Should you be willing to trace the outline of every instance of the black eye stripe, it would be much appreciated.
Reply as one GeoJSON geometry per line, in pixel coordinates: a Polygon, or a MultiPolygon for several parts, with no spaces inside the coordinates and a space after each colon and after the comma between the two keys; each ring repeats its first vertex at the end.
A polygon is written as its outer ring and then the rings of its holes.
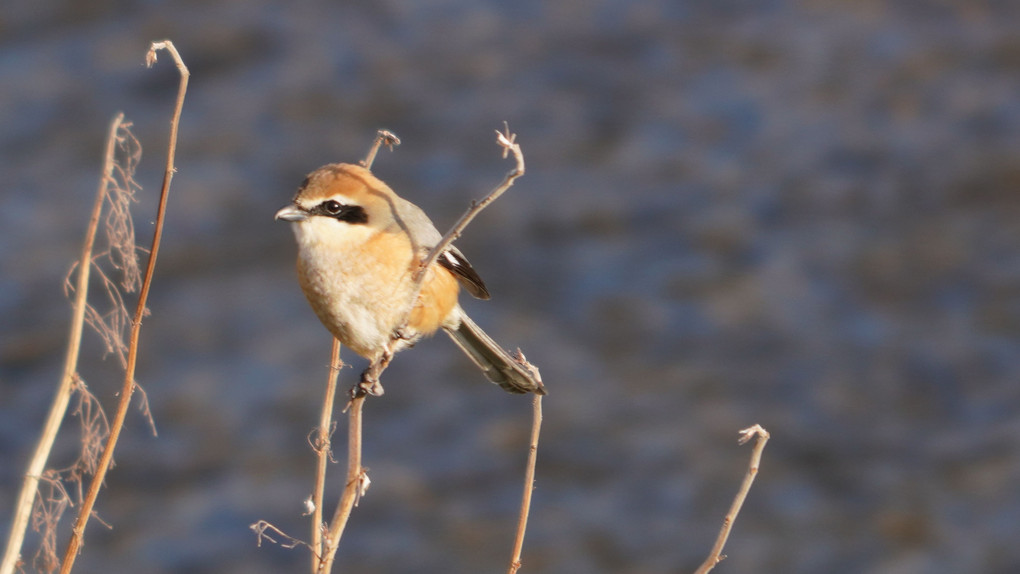
{"type": "Polygon", "coordinates": [[[345,205],[335,200],[326,200],[309,210],[311,214],[333,218],[345,222],[353,224],[362,224],[367,223],[368,219],[367,213],[361,206],[353,205],[345,205]]]}

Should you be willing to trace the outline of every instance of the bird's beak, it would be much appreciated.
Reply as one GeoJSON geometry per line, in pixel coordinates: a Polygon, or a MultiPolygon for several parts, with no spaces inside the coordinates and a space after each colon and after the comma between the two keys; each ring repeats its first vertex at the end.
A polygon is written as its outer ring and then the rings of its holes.
{"type": "Polygon", "coordinates": [[[279,210],[275,215],[275,220],[282,220],[290,222],[300,222],[305,220],[308,218],[308,214],[296,204],[292,203],[279,210]]]}

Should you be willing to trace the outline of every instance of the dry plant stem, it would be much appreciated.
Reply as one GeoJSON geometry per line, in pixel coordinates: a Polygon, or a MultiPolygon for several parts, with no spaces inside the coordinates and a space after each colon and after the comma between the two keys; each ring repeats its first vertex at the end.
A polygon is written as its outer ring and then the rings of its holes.
{"type": "Polygon", "coordinates": [[[364,160],[360,161],[361,165],[367,169],[371,169],[380,146],[385,145],[392,151],[393,147],[401,144],[398,137],[388,130],[382,129],[377,131],[377,135],[364,160]]]}
{"type": "Polygon", "coordinates": [[[325,574],[331,571],[338,545],[353,508],[364,491],[366,482],[365,474],[361,464],[362,456],[362,412],[366,395],[362,394],[354,397],[348,405],[348,419],[349,423],[348,438],[348,467],[345,487],[340,500],[330,524],[326,539],[323,544],[324,548],[318,570],[318,574],[325,574]]]}
{"type": "Polygon", "coordinates": [[[508,574],[515,574],[521,566],[521,556],[526,528],[529,514],[534,483],[538,444],[542,420],[542,395],[537,394],[533,395],[533,419],[527,464],[520,512],[511,560],[508,570],[508,574]]]}
{"type": "Polygon", "coordinates": [[[323,552],[322,537],[323,528],[322,513],[326,472],[331,453],[331,437],[333,425],[332,416],[334,408],[337,384],[339,372],[342,367],[339,355],[341,343],[335,337],[332,344],[330,368],[316,439],[314,446],[317,454],[317,468],[313,501],[311,542],[312,556],[312,573],[318,572],[323,552]]]}
{"type": "Polygon", "coordinates": [[[416,301],[420,290],[425,271],[461,234],[466,227],[481,211],[498,198],[513,185],[516,179],[524,175],[525,169],[523,154],[520,147],[516,142],[516,134],[510,133],[507,125],[505,133],[497,131],[497,143],[504,148],[504,158],[508,152],[513,154],[517,165],[505,175],[501,183],[495,187],[482,201],[473,202],[469,208],[431,251],[416,273],[415,279],[418,283],[418,288],[412,301],[416,301]]]}
{"type": "Polygon", "coordinates": [[[725,558],[722,551],[733,525],[759,470],[763,450],[770,437],[769,433],[760,425],[756,424],[741,431],[740,445],[746,443],[753,437],[757,437],[751,456],[748,470],[743,480],[740,488],[724,520],[723,525],[709,556],[695,572],[695,574],[706,574],[725,558]]]}
{"type": "Polygon", "coordinates": [[[93,247],[104,201],[111,183],[114,166],[114,156],[117,134],[124,119],[124,114],[119,112],[110,125],[104,157],[103,172],[90,218],[79,262],[68,344],[61,381],[53,401],[37,446],[29,463],[17,501],[6,548],[0,570],[1,574],[13,574],[18,561],[38,484],[47,462],[53,444],[66,412],[73,389],[83,330],[93,247]]]}
{"type": "Polygon", "coordinates": [[[71,570],[82,543],[85,526],[90,518],[97,497],[111,463],[114,450],[124,423],[135,385],[134,375],[136,366],[141,322],[144,315],[161,239],[170,184],[174,171],[174,161],[179,121],[190,74],[171,42],[167,41],[153,43],[145,59],[150,66],[155,62],[157,49],[167,49],[174,59],[180,74],[180,83],[170,129],[170,136],[164,175],[156,217],[154,234],[149,257],[132,324],[129,341],[129,349],[125,375],[115,416],[110,427],[110,433],[100,461],[74,525],[69,543],[63,559],[61,574],[68,574],[71,570]]]}

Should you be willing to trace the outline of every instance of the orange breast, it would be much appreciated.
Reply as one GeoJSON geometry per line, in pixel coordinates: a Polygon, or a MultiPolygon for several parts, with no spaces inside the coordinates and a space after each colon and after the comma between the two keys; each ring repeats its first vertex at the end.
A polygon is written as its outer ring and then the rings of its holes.
{"type": "MultiPolygon", "coordinates": [[[[457,304],[459,293],[459,283],[449,271],[434,263],[426,274],[420,294],[408,320],[410,329],[424,335],[430,334],[442,327],[448,316],[457,304]]],[[[377,233],[365,244],[361,256],[365,262],[374,262],[375,267],[371,273],[372,277],[385,278],[387,284],[396,281],[409,287],[409,282],[418,268],[420,261],[416,256],[409,262],[405,259],[390,257],[394,253],[410,253],[414,248],[405,232],[389,233],[377,233]],[[381,267],[389,267],[385,272],[381,267]]],[[[404,309],[396,305],[392,309],[394,323],[403,317],[404,309]]]]}
{"type": "Polygon", "coordinates": [[[427,273],[419,299],[411,313],[409,324],[411,328],[425,335],[432,333],[442,326],[444,322],[457,303],[459,291],[459,285],[450,272],[434,264],[427,273]]]}

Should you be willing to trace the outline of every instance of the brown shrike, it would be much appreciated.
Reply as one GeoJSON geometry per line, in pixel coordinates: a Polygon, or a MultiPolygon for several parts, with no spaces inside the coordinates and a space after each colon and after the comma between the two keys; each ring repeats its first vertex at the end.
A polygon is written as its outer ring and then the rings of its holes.
{"type": "Polygon", "coordinates": [[[461,285],[476,298],[489,299],[489,294],[481,279],[457,247],[449,246],[426,271],[416,301],[410,302],[416,286],[413,278],[423,261],[443,237],[421,209],[401,197],[364,167],[347,164],[330,164],[317,169],[307,177],[290,204],[277,211],[276,218],[291,223],[298,243],[298,280],[310,304],[323,325],[343,344],[374,363],[395,352],[442,328],[485,374],[487,378],[509,392],[546,394],[538,370],[521,358],[515,358],[497,344],[468,317],[457,302],[461,285]]]}

